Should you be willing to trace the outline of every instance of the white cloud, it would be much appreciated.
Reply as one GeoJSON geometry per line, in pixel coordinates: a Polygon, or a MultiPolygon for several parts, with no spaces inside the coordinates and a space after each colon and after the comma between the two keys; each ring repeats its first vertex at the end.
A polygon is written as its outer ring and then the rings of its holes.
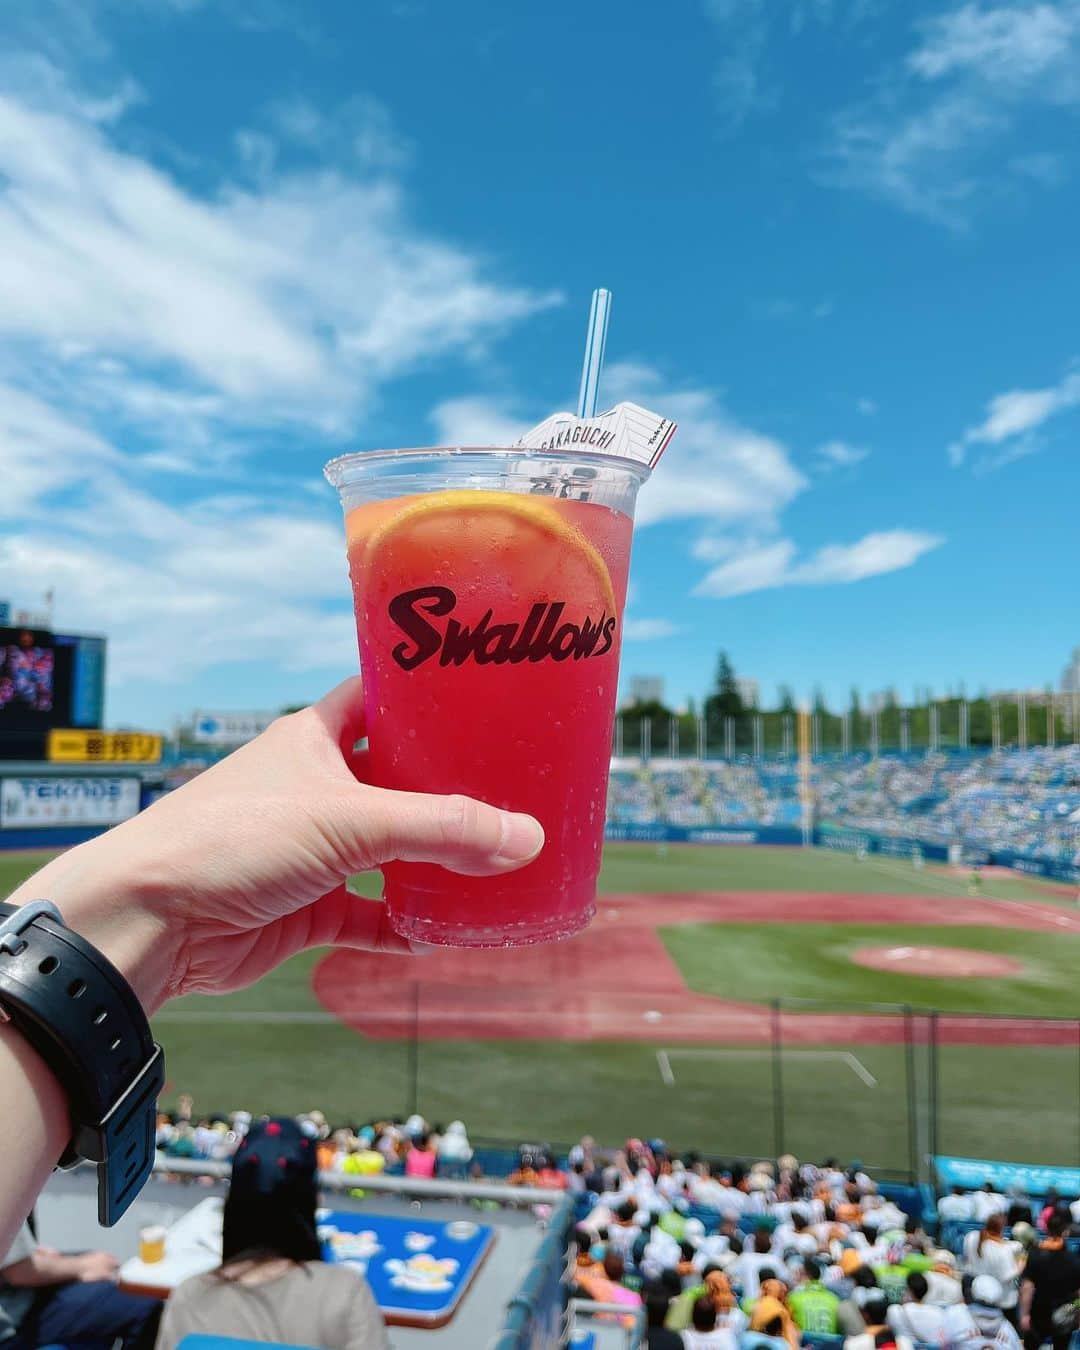
{"type": "Polygon", "coordinates": [[[924,532],[898,529],[872,533],[849,545],[827,545],[802,562],[796,562],[796,546],[788,538],[765,544],[756,544],[712,569],[694,589],[697,595],[726,598],[781,586],[849,583],[905,568],[944,542],[941,537],[924,532]]]}
{"type": "Polygon", "coordinates": [[[838,439],[821,444],[817,450],[817,463],[820,470],[826,472],[836,469],[852,467],[866,459],[870,453],[870,449],[851,445],[838,439]]]}
{"type": "Polygon", "coordinates": [[[792,580],[799,584],[848,583],[906,568],[914,563],[926,553],[940,546],[944,541],[942,537],[925,532],[896,529],[868,534],[854,544],[826,546],[792,570],[792,580]]]}
{"type": "Polygon", "coordinates": [[[965,92],[949,93],[918,110],[899,113],[891,103],[884,107],[874,104],[846,110],[835,119],[832,139],[826,150],[819,178],[828,185],[852,188],[876,196],[911,213],[953,229],[964,229],[968,223],[970,201],[979,181],[963,157],[973,143],[1005,125],[1002,116],[992,105],[965,92]]]}
{"type": "Polygon", "coordinates": [[[785,584],[796,550],[794,543],[786,538],[768,544],[754,545],[714,567],[697,585],[694,591],[695,595],[728,598],[785,584]]]}
{"type": "Polygon", "coordinates": [[[679,632],[678,626],[669,620],[662,618],[626,618],[623,625],[623,638],[627,641],[651,641],[671,637],[679,632]]]}
{"type": "Polygon", "coordinates": [[[977,200],[1008,195],[1007,178],[1011,175],[1013,195],[1022,181],[1032,188],[1057,186],[1064,171],[1060,156],[1032,142],[1046,133],[1041,123],[1024,121],[1031,109],[1043,105],[1080,105],[1080,0],[1019,4],[972,3],[968,1],[918,25],[919,38],[900,66],[879,75],[875,96],[861,105],[845,109],[835,118],[818,176],[825,183],[866,192],[927,220],[961,231],[971,223],[977,200]]]}
{"type": "Polygon", "coordinates": [[[613,364],[604,373],[603,396],[606,405],[629,398],[670,417],[680,425],[677,435],[653,477],[643,488],[638,501],[637,522],[645,526],[662,520],[706,518],[717,529],[734,523],[768,525],[808,484],[782,443],[737,421],[725,408],[715,389],[683,388],[667,384],[656,371],[645,365],[626,362],[613,364]]]}
{"type": "Polygon", "coordinates": [[[429,417],[435,428],[437,444],[455,446],[512,446],[534,423],[514,415],[507,401],[481,396],[465,396],[444,401],[433,408],[429,417]]]}
{"type": "Polygon", "coordinates": [[[1080,8],[1066,0],[1063,4],[1047,3],[989,6],[969,2],[924,24],[924,43],[908,56],[907,65],[921,78],[932,81],[960,71],[972,71],[986,79],[1021,85],[1067,62],[1080,19],[1080,8]]]}
{"type": "Polygon", "coordinates": [[[224,181],[213,196],[198,196],[146,161],[116,148],[105,125],[69,105],[47,112],[27,98],[0,94],[0,334],[39,369],[51,366],[64,343],[121,359],[131,374],[165,377],[189,393],[222,396],[221,416],[251,424],[293,417],[339,434],[354,423],[379,383],[443,352],[473,350],[486,339],[558,299],[489,280],[475,257],[411,225],[403,189],[388,177],[371,178],[327,168],[278,175],[247,189],[224,181]]]}
{"type": "Polygon", "coordinates": [[[989,400],[983,420],[965,430],[962,436],[948,448],[949,461],[955,466],[963,465],[973,445],[999,446],[1010,443],[1005,450],[983,462],[982,467],[996,467],[1033,452],[1037,448],[1030,438],[1032,434],[1050,418],[1080,404],[1080,370],[1072,370],[1057,385],[1038,389],[1015,389],[995,396],[989,400]]]}
{"type": "Polygon", "coordinates": [[[330,167],[319,167],[321,129],[313,130],[303,171],[281,169],[296,149],[260,130],[265,142],[243,141],[249,177],[196,191],[121,144],[120,102],[74,96],[53,67],[29,90],[4,84],[9,67],[0,63],[0,579],[13,600],[56,588],[58,625],[110,633],[110,686],[186,681],[217,663],[265,661],[279,668],[347,673],[357,664],[342,531],[329,488],[275,469],[266,449],[295,441],[297,425],[317,456],[320,438],[352,437],[384,382],[445,354],[472,358],[507,327],[558,299],[497,280],[488,262],[414,224],[376,113],[353,107],[351,133],[366,119],[374,135],[330,167]]]}

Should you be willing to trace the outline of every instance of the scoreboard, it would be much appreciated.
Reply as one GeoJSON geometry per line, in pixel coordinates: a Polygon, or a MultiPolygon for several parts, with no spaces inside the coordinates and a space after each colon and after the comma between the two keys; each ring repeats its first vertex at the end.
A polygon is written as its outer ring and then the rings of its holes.
{"type": "Polygon", "coordinates": [[[93,729],[101,727],[104,710],[105,638],[63,634],[42,629],[0,626],[0,759],[44,759],[47,735],[53,728],[93,729]]]}

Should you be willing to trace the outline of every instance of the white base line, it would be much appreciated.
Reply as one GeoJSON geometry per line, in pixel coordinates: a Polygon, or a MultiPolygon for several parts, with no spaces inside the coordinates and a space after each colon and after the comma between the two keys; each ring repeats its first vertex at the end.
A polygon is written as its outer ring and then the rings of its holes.
{"type": "MultiPolygon", "coordinates": [[[[763,1058],[765,1052],[753,1049],[736,1049],[703,1048],[699,1049],[661,1049],[656,1052],[658,1067],[665,1086],[674,1087],[676,1081],[671,1062],[671,1057],[724,1059],[729,1058],[763,1058]]],[[[845,1063],[868,1088],[877,1088],[878,1080],[854,1053],[835,1050],[809,1050],[787,1049],[782,1052],[787,1056],[797,1055],[809,1059],[836,1060],[845,1063]]]]}

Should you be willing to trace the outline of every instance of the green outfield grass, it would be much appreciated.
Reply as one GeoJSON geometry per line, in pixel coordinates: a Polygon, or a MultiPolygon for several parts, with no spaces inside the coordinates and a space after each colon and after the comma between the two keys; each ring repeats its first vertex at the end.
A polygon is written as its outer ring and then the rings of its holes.
{"type": "MultiPolygon", "coordinates": [[[[781,1146],[808,1156],[837,1152],[900,1173],[929,1150],[1076,1165],[1080,1160],[1078,1129],[1080,1047],[948,1046],[939,1048],[936,1141],[931,1124],[930,1054],[927,1047],[833,1041],[826,1045],[785,1044],[777,1060],[767,1046],[494,1041],[408,1043],[371,1041],[328,1017],[311,991],[310,974],[322,952],[300,955],[255,987],[219,998],[191,997],[165,1008],[155,1022],[168,1062],[167,1102],[190,1090],[202,1112],[247,1108],[291,1112],[319,1106],[333,1119],[354,1121],[418,1108],[434,1120],[463,1117],[476,1137],[568,1141],[586,1130],[610,1141],[633,1134],[659,1134],[675,1145],[728,1155],[769,1154],[781,1146]],[[776,1111],[776,1082],[782,1087],[782,1111],[776,1111]]],[[[1043,1016],[1080,1015],[1074,989],[1080,938],[993,928],[915,929],[906,925],[742,924],[671,926],[661,936],[694,991],[764,1005],[777,996],[824,1000],[832,1010],[865,1001],[1043,1016]],[[934,980],[859,969],[847,959],[857,946],[929,943],[1007,953],[1024,962],[1024,974],[994,982],[934,980]]],[[[608,847],[600,888],[607,893],[741,890],[922,894],[949,899],[966,894],[967,877],[898,860],[795,849],[617,846],[608,847]]],[[[992,877],[981,888],[988,898],[1068,903],[1058,891],[1028,879],[992,877]]],[[[0,894],[13,887],[45,858],[0,855],[0,894]]],[[[357,879],[357,892],[377,896],[380,879],[373,875],[357,879]]]]}

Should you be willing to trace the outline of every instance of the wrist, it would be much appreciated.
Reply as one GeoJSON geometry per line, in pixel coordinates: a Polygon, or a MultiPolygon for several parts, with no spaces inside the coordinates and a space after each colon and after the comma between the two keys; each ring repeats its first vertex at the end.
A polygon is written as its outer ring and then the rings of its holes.
{"type": "Polygon", "coordinates": [[[50,861],[8,897],[8,904],[21,905],[35,899],[48,899],[58,907],[65,924],[103,954],[127,980],[147,1014],[151,1015],[166,999],[176,958],[172,937],[155,901],[159,889],[134,860],[118,868],[107,845],[108,835],[75,848],[50,861]]]}

